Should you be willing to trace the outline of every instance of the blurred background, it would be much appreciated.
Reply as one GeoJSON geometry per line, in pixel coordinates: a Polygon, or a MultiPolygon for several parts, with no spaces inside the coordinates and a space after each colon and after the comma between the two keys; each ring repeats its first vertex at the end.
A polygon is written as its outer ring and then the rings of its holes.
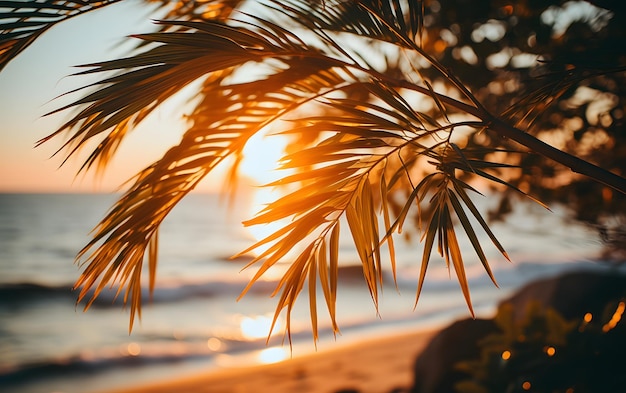
{"type": "MultiPolygon", "coordinates": [[[[242,270],[254,255],[229,258],[263,236],[265,228],[244,228],[240,223],[254,214],[269,196],[254,186],[265,182],[284,146],[252,142],[242,172],[248,179],[231,205],[218,195],[224,174],[217,172],[173,211],[162,227],[156,292],[144,309],[142,319],[129,335],[128,315],[114,289],[101,295],[86,314],[71,289],[81,270],[73,262],[76,254],[89,240],[89,233],[116,200],[118,187],[178,140],[185,127],[179,120],[182,101],[169,101],[129,136],[103,177],[74,176],[79,162],[70,161],[60,169],[61,157],[50,157],[59,146],[51,142],[34,150],[34,143],[58,127],[63,116],[41,116],[68,101],[62,94],[85,84],[88,79],[69,77],[75,65],[121,56],[133,47],[123,36],[155,29],[149,19],[161,17],[168,11],[157,2],[121,2],[56,26],[0,72],[0,318],[0,385],[3,392],[89,392],[224,368],[279,361],[290,356],[289,346],[283,343],[282,319],[266,345],[276,300],[269,298],[286,266],[278,265],[240,301],[235,300],[254,273],[254,267],[242,270]]],[[[625,66],[622,2],[578,1],[526,2],[435,0],[426,2],[424,47],[460,76],[493,113],[502,113],[552,144],[618,172],[626,168],[624,72],[602,73],[598,70],[625,66]],[[521,95],[529,101],[511,106],[521,95]],[[553,93],[555,102],[547,102],[547,91],[553,93]]],[[[500,190],[484,190],[491,198],[478,197],[475,202],[492,218],[493,230],[513,260],[506,262],[495,248],[486,250],[500,288],[493,286],[479,261],[467,259],[467,275],[477,315],[491,315],[498,300],[530,280],[574,269],[609,269],[624,258],[626,198],[532,155],[519,164],[532,164],[535,170],[508,173],[509,182],[551,204],[552,212],[500,190]]],[[[318,350],[371,336],[432,327],[469,314],[458,284],[441,260],[433,259],[419,304],[413,306],[422,248],[415,242],[398,243],[398,289],[389,273],[377,315],[349,239],[342,239],[340,278],[337,313],[342,334],[336,338],[320,309],[321,336],[318,350]]],[[[315,350],[310,331],[307,298],[303,295],[293,313],[294,357],[315,350]]],[[[475,133],[466,143],[482,145],[487,134],[475,133]]],[[[388,72],[404,72],[398,63],[388,61],[388,72]]],[[[474,252],[469,241],[461,246],[468,256],[474,252]]],[[[506,147],[506,141],[489,142],[506,147]]]]}

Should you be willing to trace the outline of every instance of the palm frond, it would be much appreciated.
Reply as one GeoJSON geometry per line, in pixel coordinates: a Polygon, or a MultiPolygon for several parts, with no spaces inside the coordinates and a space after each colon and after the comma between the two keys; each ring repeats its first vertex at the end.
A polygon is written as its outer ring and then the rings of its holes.
{"type": "Polygon", "coordinates": [[[83,108],[54,133],[38,142],[43,143],[61,133],[73,132],[61,149],[68,149],[67,157],[71,156],[93,138],[99,137],[100,141],[81,169],[87,169],[93,165],[104,166],[128,131],[144,119],[155,108],[190,83],[214,72],[226,70],[249,61],[259,61],[259,56],[248,48],[268,43],[263,37],[240,32],[236,29],[217,22],[205,22],[201,25],[181,22],[183,25],[205,29],[187,33],[158,33],[139,35],[135,37],[158,45],[131,57],[104,62],[84,65],[88,69],[76,75],[95,73],[118,72],[118,74],[104,79],[88,87],[96,90],[73,102],[50,113],[57,113],[72,108],[83,108]],[[230,39],[225,36],[235,37],[230,39]]]}
{"type": "MultiPolygon", "coordinates": [[[[77,1],[41,0],[6,0],[0,2],[0,70],[27,48],[52,27],[71,18],[120,2],[120,0],[77,1]]],[[[159,8],[166,10],[165,19],[189,20],[194,19],[214,20],[223,21],[241,4],[243,0],[216,0],[199,2],[192,0],[171,1],[165,0],[145,0],[146,3],[157,4],[159,8]]],[[[163,30],[173,29],[174,25],[161,25],[163,30]]],[[[175,26],[180,29],[184,29],[184,26],[175,26]]]]}
{"type": "MultiPolygon", "coordinates": [[[[471,185],[456,176],[458,171],[518,190],[497,174],[512,165],[487,160],[454,142],[455,130],[461,127],[501,134],[530,148],[547,151],[544,143],[490,115],[460,81],[414,42],[421,27],[421,2],[329,0],[325,1],[269,0],[265,9],[272,17],[233,11],[239,1],[208,1],[209,8],[183,1],[180,6],[209,13],[178,20],[160,21],[161,31],[135,36],[141,43],[139,52],[125,58],[86,65],[77,75],[98,74],[103,79],[76,92],[84,96],[52,113],[74,110],[76,114],[43,142],[69,132],[68,141],[59,149],[71,157],[93,140],[98,142],[81,169],[104,168],[129,131],[183,87],[195,81],[203,81],[182,140],[158,161],[144,169],[95,231],[94,238],[78,255],[87,265],[77,284],[81,300],[91,295],[87,307],[106,285],[118,285],[118,292],[131,307],[131,322],[140,315],[142,268],[147,255],[150,285],[153,289],[158,243],[158,228],[170,211],[212,170],[232,156],[231,184],[235,179],[244,146],[251,137],[272,127],[297,140],[279,165],[293,172],[267,186],[285,188],[285,195],[268,204],[244,225],[254,225],[289,220],[283,227],[241,252],[264,249],[248,266],[258,268],[242,296],[273,266],[286,260],[293,250],[298,252],[273,293],[279,297],[272,329],[282,311],[287,313],[287,335],[290,331],[292,310],[300,293],[307,287],[314,341],[318,338],[317,289],[320,285],[335,333],[338,329],[336,309],[340,232],[345,223],[358,254],[366,284],[376,308],[383,283],[384,245],[387,249],[395,278],[394,236],[401,233],[408,217],[415,216],[423,247],[416,299],[417,304],[435,246],[450,270],[454,270],[468,307],[473,314],[458,229],[464,231],[491,280],[496,281],[474,227],[476,221],[505,259],[509,258],[467,193],[471,185]],[[463,102],[437,91],[427,79],[388,75],[370,65],[363,47],[344,45],[343,32],[367,42],[371,40],[390,43],[400,51],[427,61],[464,97],[463,102]],[[419,111],[409,97],[416,94],[431,103],[430,109],[419,111]],[[461,121],[453,121],[452,112],[466,115],[461,121]],[[252,65],[259,74],[252,77],[246,74],[252,65]],[[404,198],[396,203],[398,193],[404,198]]],[[[550,150],[546,156],[564,158],[550,150]]]]}
{"type": "MultiPolygon", "coordinates": [[[[180,142],[159,160],[139,174],[131,188],[97,228],[93,240],[78,254],[88,265],[77,283],[82,300],[95,288],[87,307],[108,283],[119,283],[118,294],[126,287],[124,300],[131,303],[131,322],[140,313],[141,297],[140,286],[143,261],[147,252],[152,290],[156,260],[157,229],[172,208],[216,166],[229,156],[239,157],[246,142],[251,136],[306,105],[324,105],[330,109],[330,114],[302,118],[284,132],[299,135],[331,135],[313,146],[301,149],[283,159],[282,167],[296,172],[269,186],[299,185],[296,190],[269,204],[245,225],[261,224],[289,218],[292,222],[244,251],[269,246],[251,264],[262,263],[244,293],[269,269],[295,247],[302,246],[302,250],[276,288],[276,294],[281,293],[274,320],[286,308],[288,330],[292,308],[308,277],[310,306],[314,338],[317,339],[316,295],[315,291],[318,274],[334,329],[338,329],[334,307],[337,283],[339,218],[345,217],[362,264],[364,276],[375,305],[382,285],[382,245],[386,242],[394,265],[393,233],[400,230],[413,201],[420,203],[440,182],[429,176],[414,191],[399,216],[393,216],[387,202],[399,177],[409,174],[407,165],[417,165],[420,160],[412,159],[400,164],[403,169],[392,176],[389,185],[382,178],[390,162],[405,153],[431,159],[440,159],[439,147],[448,143],[445,138],[437,143],[437,133],[453,131],[455,124],[445,124],[431,115],[414,111],[397,89],[388,86],[377,72],[368,72],[342,51],[323,52],[277,24],[251,17],[252,22],[182,21],[160,22],[173,30],[135,36],[148,44],[144,51],[127,58],[86,65],[87,69],[79,74],[113,73],[90,87],[96,90],[57,111],[82,107],[76,115],[45,141],[63,132],[73,132],[64,148],[72,155],[93,138],[102,139],[83,166],[104,166],[128,131],[183,86],[205,77],[201,98],[190,118],[194,122],[180,142]],[[269,65],[266,76],[247,82],[237,82],[236,71],[250,62],[269,65]],[[337,93],[348,92],[357,89],[376,99],[363,101],[336,97],[337,93]],[[379,210],[384,218],[384,232],[379,227],[379,210]]],[[[431,222],[435,232],[427,232],[426,246],[430,248],[437,232],[439,252],[453,264],[470,308],[468,287],[450,213],[455,207],[441,205],[431,222]]],[[[443,105],[438,104],[440,118],[446,119],[443,105]]],[[[424,86],[423,93],[432,98],[432,89],[424,86]]],[[[465,229],[474,240],[473,230],[464,223],[465,229]]],[[[326,43],[334,42],[330,36],[323,36],[326,43]]]]}
{"type": "MultiPolygon", "coordinates": [[[[447,141],[435,142],[435,133],[454,130],[455,124],[443,125],[437,122],[427,122],[425,118],[403,106],[404,101],[385,91],[376,97],[381,104],[355,102],[351,99],[325,98],[321,100],[334,109],[331,115],[301,118],[302,126],[291,128],[285,132],[292,134],[330,135],[313,146],[288,155],[281,160],[281,169],[290,169],[296,172],[268,185],[284,187],[295,184],[295,190],[270,203],[244,225],[260,225],[289,218],[289,224],[242,252],[246,253],[262,246],[269,247],[248,265],[260,264],[256,274],[242,295],[264,274],[290,251],[299,246],[304,250],[290,268],[289,277],[276,288],[276,294],[283,290],[274,319],[285,309],[289,322],[290,298],[302,289],[302,280],[308,276],[310,286],[312,270],[326,258],[329,233],[339,232],[340,217],[345,218],[362,266],[364,278],[376,307],[382,284],[383,257],[381,251],[383,244],[387,243],[395,276],[394,234],[401,232],[402,224],[413,207],[418,206],[418,216],[432,212],[424,233],[424,254],[417,292],[419,296],[430,258],[430,253],[437,239],[439,253],[454,267],[463,293],[472,311],[469,290],[462,257],[452,217],[458,218],[490,277],[495,281],[477,236],[461,204],[472,203],[464,190],[461,197],[456,196],[453,185],[459,182],[447,171],[438,171],[423,178],[410,194],[399,214],[393,214],[387,202],[394,193],[393,186],[401,176],[409,176],[410,166],[417,165],[418,160],[397,163],[396,157],[404,151],[410,151],[410,156],[439,161],[437,168],[446,168],[444,161],[451,157],[440,152],[452,150],[447,141]],[[393,172],[393,181],[388,185],[384,174],[394,161],[402,168],[393,172]],[[422,204],[433,204],[435,209],[419,208],[422,204]],[[382,233],[379,222],[381,217],[385,228],[382,233]],[[432,200],[427,200],[427,195],[434,195],[432,200]]],[[[311,315],[314,337],[317,338],[317,316],[311,315]]],[[[482,225],[486,225],[473,204],[471,210],[482,225]]],[[[325,279],[320,278],[325,295],[331,292],[325,279]]],[[[488,163],[472,160],[478,168],[489,167],[488,163]]],[[[362,84],[370,93],[379,91],[366,83],[362,84]]],[[[316,311],[316,301],[310,298],[310,311],[316,311]]],[[[493,237],[494,244],[506,255],[500,243],[493,237]]],[[[330,318],[336,323],[333,310],[330,318]]]]}
{"type": "Polygon", "coordinates": [[[340,0],[330,0],[316,5],[309,2],[304,2],[296,0],[276,2],[284,11],[288,15],[295,20],[300,20],[312,30],[317,31],[321,30],[355,34],[361,37],[366,37],[397,44],[406,45],[393,30],[400,32],[402,36],[412,40],[423,27],[423,16],[422,12],[424,4],[422,0],[406,2],[405,7],[396,0],[373,1],[369,0],[352,1],[340,0]]]}
{"type": "MultiPolygon", "coordinates": [[[[533,81],[536,85],[523,94],[503,113],[503,117],[511,120],[516,126],[521,127],[531,128],[540,116],[544,112],[551,106],[559,102],[561,98],[573,89],[585,82],[601,76],[622,73],[626,71],[626,67],[589,68],[582,65],[577,66],[568,63],[564,70],[555,72],[545,72],[535,77],[533,81]]],[[[543,61],[544,64],[549,67],[553,62],[543,61]]]]}
{"type": "Polygon", "coordinates": [[[19,0],[15,1],[7,0],[0,2],[0,71],[16,57],[43,34],[55,25],[68,19],[117,2],[120,0],[84,1],[33,0],[29,1],[19,0]]]}
{"type": "MultiPolygon", "coordinates": [[[[68,129],[75,129],[65,147],[72,147],[68,155],[73,155],[83,144],[102,133],[108,133],[84,165],[88,167],[98,160],[105,166],[109,144],[119,144],[123,135],[118,129],[108,129],[124,116],[132,117],[114,127],[131,127],[146,116],[148,112],[183,85],[208,74],[202,91],[203,97],[190,117],[194,122],[179,144],[166,153],[163,158],[140,173],[132,187],[97,228],[93,239],[81,252],[77,258],[87,257],[88,265],[76,286],[82,288],[79,301],[85,297],[91,287],[95,287],[94,297],[110,282],[120,281],[119,291],[125,284],[128,292],[124,300],[131,300],[131,319],[139,313],[141,302],[139,289],[140,273],[147,242],[156,238],[156,230],[172,208],[216,166],[228,156],[240,156],[247,140],[284,113],[310,101],[322,90],[334,88],[346,79],[331,68],[336,64],[321,57],[313,62],[287,56],[269,77],[254,82],[226,83],[226,76],[232,75],[232,66],[250,61],[260,61],[259,48],[276,57],[279,52],[294,51],[299,43],[291,41],[286,33],[271,36],[245,32],[216,22],[180,22],[185,26],[194,28],[194,32],[156,33],[138,37],[161,45],[130,58],[90,65],[89,73],[133,69],[105,79],[97,85],[106,86],[59,110],[87,106],[47,140],[68,129]],[[191,67],[198,73],[181,75],[178,67],[191,67]]],[[[149,265],[155,266],[156,253],[149,252],[149,265]]],[[[330,256],[331,265],[336,265],[335,257],[330,256]]]]}

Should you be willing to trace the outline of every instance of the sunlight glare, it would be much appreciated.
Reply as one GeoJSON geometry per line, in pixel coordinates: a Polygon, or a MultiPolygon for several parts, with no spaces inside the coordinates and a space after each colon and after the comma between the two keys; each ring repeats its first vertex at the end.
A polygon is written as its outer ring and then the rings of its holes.
{"type": "Polygon", "coordinates": [[[249,178],[254,182],[254,185],[263,185],[271,182],[277,179],[282,174],[276,174],[278,163],[284,154],[285,148],[288,143],[288,138],[280,135],[265,135],[262,133],[257,133],[250,138],[246,144],[243,150],[244,157],[240,165],[240,174],[249,178]]]}
{"type": "MultiPolygon", "coordinates": [[[[279,162],[285,154],[285,150],[289,142],[289,137],[277,134],[268,135],[264,133],[257,133],[249,139],[243,151],[244,157],[240,165],[240,174],[252,182],[251,193],[250,215],[254,216],[261,211],[269,204],[279,199],[288,193],[287,188],[283,187],[261,187],[286,176],[292,174],[292,170],[277,170],[279,162]]],[[[246,228],[256,242],[262,240],[281,229],[290,222],[290,217],[280,220],[275,220],[270,223],[251,226],[246,228]]],[[[271,246],[267,244],[254,249],[253,255],[259,255],[271,246]]],[[[297,247],[287,256],[292,257],[297,255],[297,247]]]]}
{"type": "MultiPolygon", "coordinates": [[[[270,332],[272,324],[272,317],[264,316],[260,316],[252,317],[244,317],[241,319],[240,326],[241,332],[244,338],[248,340],[253,340],[263,338],[267,338],[270,332]]],[[[278,320],[274,327],[274,331],[278,330],[280,325],[278,320]]]]}
{"type": "MultiPolygon", "coordinates": [[[[283,196],[282,192],[275,188],[258,188],[253,191],[251,206],[251,214],[254,215],[258,213],[268,205],[283,196]]],[[[255,241],[259,241],[269,236],[281,228],[289,222],[288,220],[279,220],[270,223],[255,225],[247,227],[248,232],[252,235],[255,241]]],[[[256,251],[264,251],[260,249],[256,251]]]]}
{"type": "Polygon", "coordinates": [[[287,357],[287,352],[285,349],[278,347],[271,347],[273,348],[268,348],[261,351],[258,356],[259,361],[264,364],[276,363],[285,360],[287,357]]]}
{"type": "MultiPolygon", "coordinates": [[[[250,213],[253,217],[269,204],[284,196],[284,189],[265,187],[254,189],[250,209],[250,213]]],[[[255,242],[263,240],[289,224],[292,220],[288,217],[283,219],[275,220],[269,223],[263,224],[259,224],[246,227],[247,232],[251,235],[255,242]]],[[[282,260],[295,259],[301,250],[298,245],[294,245],[291,249],[282,260]]],[[[260,255],[268,249],[273,243],[273,242],[256,247],[251,253],[256,256],[260,255]]],[[[280,268],[278,271],[279,274],[285,273],[280,268]]],[[[272,267],[278,269],[276,265],[272,267]]],[[[264,277],[268,279],[269,275],[264,277]]]]}

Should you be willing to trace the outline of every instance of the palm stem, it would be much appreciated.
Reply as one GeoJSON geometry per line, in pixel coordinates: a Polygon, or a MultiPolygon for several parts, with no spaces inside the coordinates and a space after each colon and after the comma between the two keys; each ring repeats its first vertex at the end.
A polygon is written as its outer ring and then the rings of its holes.
{"type": "Polygon", "coordinates": [[[621,193],[626,194],[626,179],[621,176],[552,146],[530,134],[513,126],[485,111],[445,95],[433,92],[433,91],[406,81],[395,81],[399,87],[407,88],[428,96],[432,96],[434,94],[439,101],[461,111],[474,116],[482,120],[489,129],[526,147],[532,151],[567,167],[574,172],[580,174],[587,176],[621,193]]]}
{"type": "Polygon", "coordinates": [[[574,172],[580,174],[587,176],[595,180],[626,195],[626,179],[616,174],[598,166],[588,161],[581,159],[566,152],[558,149],[523,131],[506,123],[500,119],[493,118],[488,121],[488,127],[499,134],[503,137],[511,139],[523,145],[531,150],[565,166],[574,172]]]}

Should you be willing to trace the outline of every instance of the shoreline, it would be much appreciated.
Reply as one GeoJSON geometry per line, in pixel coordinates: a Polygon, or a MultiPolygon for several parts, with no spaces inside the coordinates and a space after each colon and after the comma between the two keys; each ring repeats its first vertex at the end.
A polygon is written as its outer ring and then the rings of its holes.
{"type": "Polygon", "coordinates": [[[330,393],[349,390],[361,393],[384,393],[399,389],[408,389],[413,381],[413,364],[417,355],[424,349],[438,329],[426,329],[408,333],[404,332],[356,341],[275,363],[252,366],[226,368],[203,374],[119,389],[99,390],[98,393],[167,393],[190,392],[196,393],[207,392],[215,393],[282,392],[311,392],[330,393]]]}

